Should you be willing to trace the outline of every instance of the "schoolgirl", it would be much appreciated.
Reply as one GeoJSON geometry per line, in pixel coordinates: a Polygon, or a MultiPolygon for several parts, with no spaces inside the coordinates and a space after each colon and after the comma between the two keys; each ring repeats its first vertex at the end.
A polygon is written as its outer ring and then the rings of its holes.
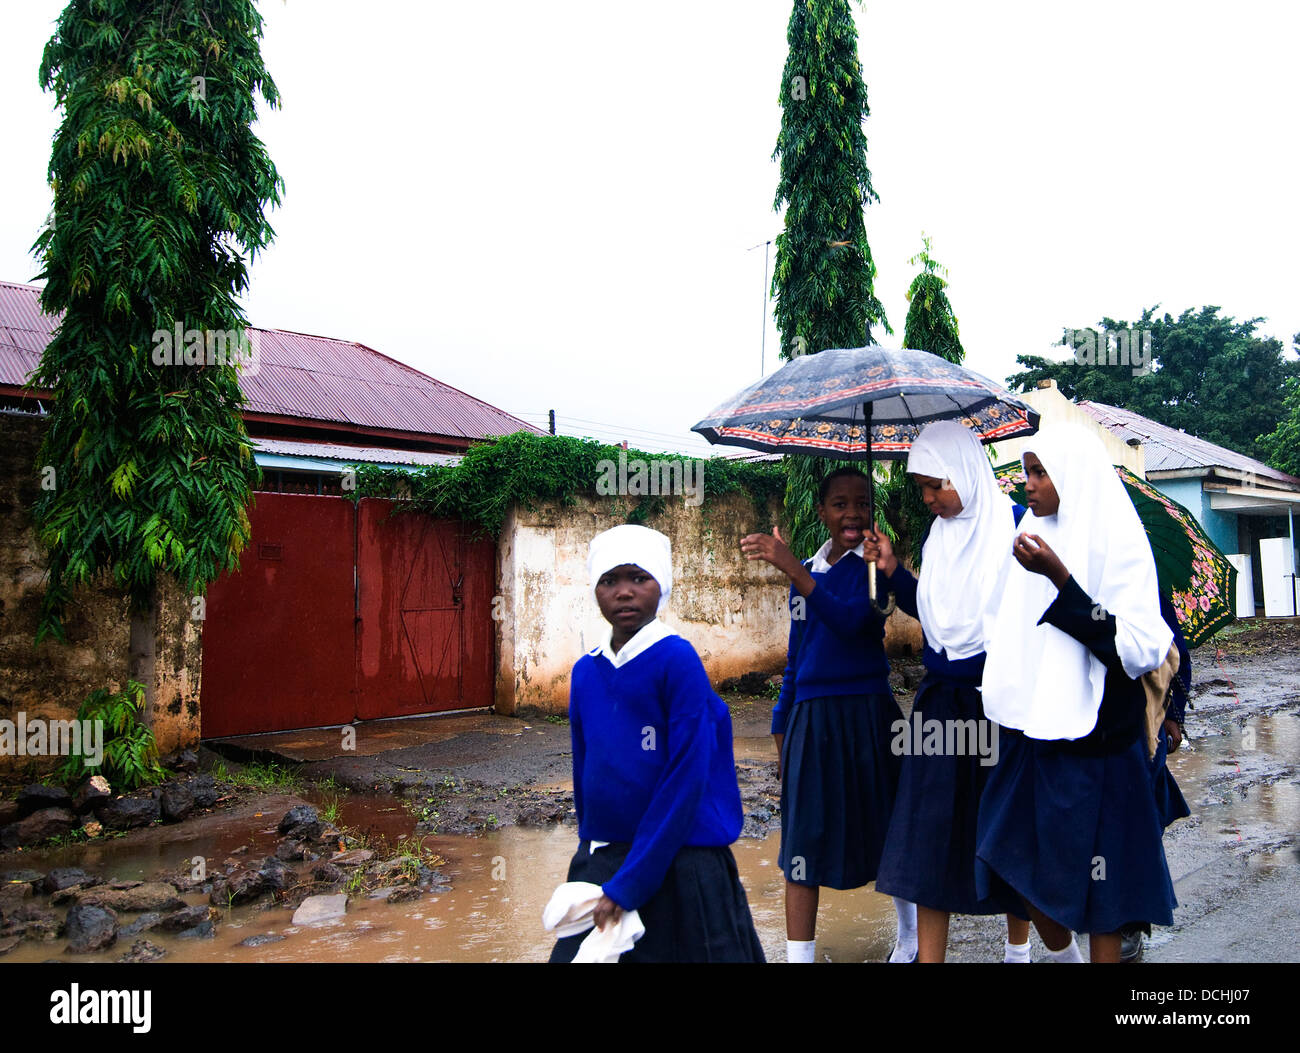
{"type": "Polygon", "coordinates": [[[934,422],[923,430],[909,452],[907,469],[919,486],[927,508],[936,516],[924,543],[919,581],[897,559],[888,540],[877,531],[864,546],[868,558],[875,556],[902,609],[921,621],[926,643],[923,658],[926,674],[917,691],[910,721],[894,739],[904,746],[899,789],[877,879],[877,890],[917,903],[919,962],[937,962],[945,959],[950,914],[1008,914],[1007,961],[1029,961],[1028,922],[1017,897],[978,896],[975,889],[975,841],[979,799],[998,754],[991,748],[980,754],[979,746],[996,747],[995,730],[986,720],[979,689],[984,663],[984,617],[997,598],[1011,561],[1009,551],[1017,520],[1024,511],[1000,491],[984,449],[971,431],[956,422],[934,422]],[[912,747],[932,725],[941,728],[952,751],[919,754],[912,747]]]}
{"type": "MultiPolygon", "coordinates": [[[[637,910],[646,932],[618,961],[764,961],[730,847],[742,826],[741,801],[735,773],[729,710],[713,690],[694,647],[657,619],[672,594],[671,546],[667,536],[642,526],[622,525],[594,537],[589,548],[588,569],[597,604],[611,627],[610,640],[578,660],[572,674],[569,712],[573,753],[574,800],[581,839],[568,871],[568,881],[600,885],[603,893],[592,914],[597,928],[619,921],[623,911],[637,910]]],[[[585,936],[579,933],[557,940],[550,961],[571,962],[585,936]]]]}
{"type": "MultiPolygon", "coordinates": [[[[868,480],[859,470],[845,467],[828,475],[819,488],[818,514],[831,536],[811,560],[800,563],[775,533],[747,535],[740,544],[748,559],[764,559],[790,578],[791,627],[788,660],[771,727],[777,746],[782,790],[780,865],[786,877],[787,960],[793,962],[815,961],[815,928],[820,888],[853,889],[874,880],[894,801],[900,759],[890,751],[892,722],[902,717],[888,683],[889,667],[883,648],[884,620],[870,605],[862,542],[870,526],[868,480]]],[[[915,907],[896,899],[899,933],[891,960],[907,961],[915,956],[915,907]]]]}
{"type": "Polygon", "coordinates": [[[1053,961],[1082,961],[1072,932],[1089,932],[1092,961],[1119,961],[1121,926],[1133,920],[1170,925],[1176,902],[1161,841],[1162,828],[1148,768],[1145,739],[1145,694],[1138,678],[1163,664],[1173,635],[1161,617],[1153,556],[1137,515],[1097,437],[1076,427],[1037,434],[1023,454],[1029,510],[1011,547],[1015,560],[988,631],[983,688],[985,713],[1004,727],[1000,759],[984,791],[978,820],[976,882],[980,896],[1008,888],[1023,898],[1053,961]]]}

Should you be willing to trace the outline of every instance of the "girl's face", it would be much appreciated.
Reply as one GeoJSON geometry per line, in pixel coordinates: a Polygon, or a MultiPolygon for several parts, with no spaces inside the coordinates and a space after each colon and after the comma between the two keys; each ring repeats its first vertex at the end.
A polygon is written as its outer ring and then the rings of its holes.
{"type": "Polygon", "coordinates": [[[640,567],[632,564],[625,564],[612,569],[601,576],[596,584],[595,595],[602,615],[613,627],[611,648],[616,652],[642,628],[656,617],[661,591],[658,582],[640,567]]]}
{"type": "Polygon", "coordinates": [[[1028,508],[1038,517],[1054,516],[1059,511],[1060,499],[1055,487],[1038,457],[1031,452],[1025,452],[1023,459],[1026,475],[1025,489],[1028,508]]]}
{"type": "Polygon", "coordinates": [[[843,476],[832,480],[824,501],[818,504],[818,515],[830,531],[831,545],[828,561],[833,563],[842,554],[855,548],[861,543],[869,523],[869,497],[866,479],[858,476],[843,476]]]}
{"type": "Polygon", "coordinates": [[[940,518],[948,519],[958,515],[964,508],[956,489],[943,489],[943,480],[917,473],[913,474],[919,487],[923,501],[930,512],[940,518]]]}

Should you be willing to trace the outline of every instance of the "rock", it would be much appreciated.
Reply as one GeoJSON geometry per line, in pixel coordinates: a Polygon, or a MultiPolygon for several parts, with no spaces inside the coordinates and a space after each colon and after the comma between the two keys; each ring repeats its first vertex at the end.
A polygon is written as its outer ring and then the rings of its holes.
{"type": "Polygon", "coordinates": [[[19,945],[23,941],[21,936],[14,935],[12,936],[0,937],[0,956],[7,954],[19,945]]]}
{"type": "Polygon", "coordinates": [[[389,889],[389,894],[386,901],[394,904],[416,900],[420,898],[425,894],[426,891],[414,886],[397,886],[389,889]]]}
{"type": "Polygon", "coordinates": [[[163,916],[156,912],[149,912],[142,915],[131,923],[119,929],[119,938],[131,938],[157,926],[162,922],[163,916]]]}
{"type": "Polygon", "coordinates": [[[151,795],[143,797],[119,797],[108,800],[97,810],[97,817],[106,829],[115,830],[126,830],[149,825],[160,817],[159,801],[151,795]]]}
{"type": "Polygon", "coordinates": [[[374,890],[368,893],[367,898],[379,900],[388,900],[397,890],[397,886],[386,886],[374,890]]]}
{"type": "Polygon", "coordinates": [[[166,953],[162,948],[146,940],[142,939],[134,942],[129,951],[118,958],[117,963],[143,963],[155,961],[164,957],[166,953]]]}
{"type": "Polygon", "coordinates": [[[178,772],[187,773],[197,771],[199,761],[196,751],[189,749],[181,749],[161,758],[160,763],[162,767],[178,772]]]}
{"type": "Polygon", "coordinates": [[[186,906],[173,885],[161,882],[145,882],[128,889],[98,887],[81,891],[76,898],[77,905],[93,905],[124,913],[159,912],[171,911],[186,906]]]}
{"type": "Polygon", "coordinates": [[[286,938],[282,935],[270,933],[261,933],[247,938],[240,942],[239,946],[252,947],[256,947],[271,943],[283,941],[286,938]]]}
{"type": "Polygon", "coordinates": [[[365,849],[353,849],[336,853],[331,856],[329,862],[337,866],[357,866],[370,861],[374,856],[373,851],[365,849]]]}
{"type": "Polygon", "coordinates": [[[112,910],[96,906],[78,904],[69,910],[65,928],[65,936],[69,940],[66,953],[87,953],[103,949],[112,945],[117,940],[117,917],[112,910]]]}
{"type": "Polygon", "coordinates": [[[283,835],[288,835],[292,831],[301,826],[313,824],[320,828],[319,816],[317,810],[314,806],[304,804],[292,808],[283,816],[278,825],[278,832],[283,835]]]}
{"type": "Polygon", "coordinates": [[[33,884],[26,882],[16,882],[0,886],[0,914],[8,915],[22,907],[25,901],[31,898],[34,893],[33,884]]]}
{"type": "Polygon", "coordinates": [[[94,775],[81,786],[73,800],[73,810],[80,815],[111,798],[112,794],[111,786],[106,778],[101,775],[94,775]]]}
{"type": "Polygon", "coordinates": [[[249,902],[255,899],[267,889],[266,880],[258,872],[245,869],[236,869],[229,875],[215,881],[209,900],[212,905],[223,909],[249,902]]]}
{"type": "Polygon", "coordinates": [[[312,851],[305,841],[286,839],[280,842],[275,851],[275,857],[280,860],[293,861],[313,861],[319,857],[312,851]]]}
{"type": "Polygon", "coordinates": [[[139,887],[139,886],[145,883],[140,880],[134,880],[123,879],[111,881],[107,884],[109,888],[115,890],[127,890],[139,887]]]}
{"type": "Polygon", "coordinates": [[[267,887],[273,890],[282,890],[292,886],[297,883],[297,873],[280,860],[273,857],[269,857],[263,861],[258,871],[263,878],[267,887]]]}
{"type": "Polygon", "coordinates": [[[48,808],[71,808],[72,800],[67,790],[61,787],[32,784],[20,791],[16,799],[20,818],[48,808]]]}
{"type": "Polygon", "coordinates": [[[216,925],[209,919],[203,921],[198,925],[180,932],[176,938],[179,939],[210,939],[215,938],[216,932],[216,925]]]}
{"type": "Polygon", "coordinates": [[[32,904],[26,904],[12,915],[11,920],[16,932],[20,930],[24,939],[36,942],[46,942],[56,940],[61,927],[60,921],[55,913],[32,904]]]}
{"type": "Polygon", "coordinates": [[[194,796],[185,784],[172,782],[164,785],[160,795],[160,806],[162,817],[166,822],[179,822],[188,816],[195,806],[194,796]]]}
{"type": "Polygon", "coordinates": [[[184,907],[160,919],[159,927],[166,931],[179,932],[191,929],[210,919],[210,907],[205,904],[184,907]]]}
{"type": "Polygon", "coordinates": [[[51,870],[44,878],[42,884],[43,891],[48,895],[75,886],[81,886],[87,888],[98,885],[103,883],[102,879],[88,874],[79,868],[71,867],[61,867],[51,870]]]}
{"type": "Polygon", "coordinates": [[[0,874],[0,885],[4,885],[24,883],[35,886],[41,884],[44,880],[46,875],[31,869],[8,870],[0,874]]]}
{"type": "Polygon", "coordinates": [[[298,908],[293,915],[292,924],[297,925],[315,924],[344,916],[347,908],[347,896],[342,894],[335,895],[319,895],[308,897],[298,908]]]}
{"type": "Polygon", "coordinates": [[[16,800],[0,800],[0,828],[10,825],[15,822],[21,817],[18,804],[16,800]]]}
{"type": "Polygon", "coordinates": [[[187,786],[194,800],[195,807],[202,808],[210,808],[215,805],[219,795],[211,775],[203,774],[190,779],[187,786]]]}
{"type": "Polygon", "coordinates": [[[312,873],[314,880],[324,883],[332,884],[344,880],[345,874],[340,868],[329,862],[321,862],[314,867],[312,873]]]}
{"type": "Polygon", "coordinates": [[[0,831],[0,847],[11,848],[38,843],[47,839],[68,833],[78,825],[76,818],[70,809],[63,807],[51,807],[30,813],[24,818],[0,831]]]}

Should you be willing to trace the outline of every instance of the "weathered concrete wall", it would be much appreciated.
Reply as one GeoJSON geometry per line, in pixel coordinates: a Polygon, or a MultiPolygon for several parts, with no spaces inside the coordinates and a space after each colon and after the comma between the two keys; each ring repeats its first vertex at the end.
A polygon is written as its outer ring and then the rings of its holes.
{"type": "MultiPolygon", "coordinates": [[[[31,513],[42,481],[35,462],[46,423],[39,417],[0,410],[0,719],[16,720],[20,711],[30,720],[72,719],[84,698],[95,688],[122,689],[129,670],[130,620],[126,598],[108,583],[76,591],[66,619],[67,644],[47,639],[38,647],[33,647],[47,570],[45,551],[35,533],[31,513]]],[[[153,683],[154,706],[147,716],[162,754],[197,743],[199,736],[199,678],[201,662],[199,623],[192,621],[190,600],[170,579],[160,586],[153,683]]],[[[0,780],[22,778],[51,770],[62,763],[62,758],[0,755],[0,780]]]]}
{"type": "MultiPolygon", "coordinates": [[[[1145,450],[1140,446],[1130,446],[1112,432],[1098,424],[1096,420],[1063,395],[1053,379],[1049,385],[1017,396],[1041,414],[1041,426],[1065,424],[1080,427],[1095,434],[1101,442],[1113,464],[1126,467],[1140,478],[1145,478],[1145,450]]],[[[996,465],[1019,460],[1026,446],[1032,448],[1032,437],[1005,440],[994,444],[996,465]]]]}
{"type": "MultiPolygon", "coordinates": [[[[501,573],[496,710],[508,714],[525,707],[563,714],[567,709],[570,671],[578,657],[601,642],[608,630],[591,594],[586,568],[587,545],[597,533],[626,521],[628,506],[606,500],[588,499],[566,507],[551,503],[532,510],[513,510],[501,534],[499,548],[501,573]]],[[[769,530],[778,510],[775,502],[767,516],[760,516],[746,495],[727,495],[694,508],[671,498],[667,510],[645,524],[670,536],[673,549],[673,593],[662,620],[695,646],[713,683],[755,670],[780,673],[784,665],[788,640],[787,579],[768,564],[743,558],[738,543],[745,534],[769,530]]],[[[890,620],[886,647],[921,647],[920,624],[900,613],[890,620]]]]}

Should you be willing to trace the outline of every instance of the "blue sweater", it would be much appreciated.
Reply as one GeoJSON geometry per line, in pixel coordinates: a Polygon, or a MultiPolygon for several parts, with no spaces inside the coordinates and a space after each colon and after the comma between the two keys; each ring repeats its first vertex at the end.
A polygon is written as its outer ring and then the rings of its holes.
{"type": "Polygon", "coordinates": [[[632,844],[625,862],[604,886],[604,893],[626,910],[639,909],[660,888],[678,851],[685,846],[726,846],[738,838],[743,818],[734,764],[730,715],[726,705],[713,691],[702,663],[690,643],[678,636],[662,639],[617,669],[604,655],[585,655],[573,668],[569,711],[573,752],[575,806],[581,839],[632,844]]]}
{"type": "Polygon", "coordinates": [[[889,665],[883,649],[884,620],[869,604],[867,564],[856,553],[847,552],[826,571],[811,573],[817,585],[806,599],[790,586],[791,625],[788,658],[779,699],[773,711],[771,734],[784,734],[789,713],[795,702],[821,697],[889,693],[889,665]]]}

